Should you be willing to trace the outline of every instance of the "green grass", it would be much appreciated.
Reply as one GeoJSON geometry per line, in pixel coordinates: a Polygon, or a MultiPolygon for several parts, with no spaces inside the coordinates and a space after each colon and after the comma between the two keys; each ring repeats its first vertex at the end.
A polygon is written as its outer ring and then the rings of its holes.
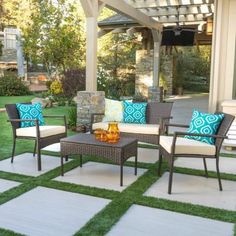
{"type": "MultiPolygon", "coordinates": [[[[5,192],[0,194],[0,204],[3,204],[29,191],[38,186],[46,187],[66,191],[104,198],[112,200],[102,211],[97,214],[74,235],[105,235],[119,220],[133,204],[137,204],[145,206],[177,212],[232,223],[236,223],[236,211],[231,211],[190,204],[151,197],[143,196],[143,193],[154,183],[159,179],[156,173],[157,163],[153,164],[138,163],[138,167],[147,169],[147,172],[125,190],[121,192],[67,183],[53,180],[56,177],[60,175],[60,167],[56,168],[38,177],[33,177],[0,171],[0,178],[10,180],[17,181],[22,184],[5,192]]],[[[7,118],[6,113],[0,113],[0,160],[10,157],[12,141],[10,124],[6,122],[7,118]]],[[[17,141],[17,153],[32,152],[33,148],[33,143],[29,141],[17,141]]],[[[45,109],[43,114],[52,115],[67,115],[69,107],[57,107],[45,109]]],[[[205,171],[196,170],[185,168],[175,168],[175,173],[182,173],[192,175],[203,176],[205,171]]],[[[65,170],[66,172],[79,166],[79,161],[76,156],[72,156],[72,161],[65,164],[65,170]]],[[[110,162],[101,158],[90,156],[83,157],[83,162],[93,161],[97,162],[110,163],[110,162]]],[[[5,229],[0,229],[0,235],[13,236],[21,235],[5,229]]],[[[226,180],[236,181],[236,175],[230,174],[222,174],[222,178],[226,180]]],[[[50,119],[46,120],[51,124],[60,124],[61,120],[50,119]]],[[[209,177],[216,178],[216,172],[209,171],[209,177]]],[[[126,166],[134,166],[133,162],[126,162],[126,166]]],[[[167,163],[163,164],[163,172],[167,170],[167,163]]],[[[228,157],[235,157],[235,155],[225,155],[228,157]]],[[[146,148],[151,146],[141,145],[140,146],[146,148]]],[[[236,226],[233,233],[236,236],[236,226]]],[[[155,149],[158,147],[150,147],[155,149]]],[[[73,135],[73,132],[68,133],[73,135]]]]}
{"type": "Polygon", "coordinates": [[[29,96],[0,96],[0,108],[4,108],[5,106],[5,104],[11,104],[18,103],[29,102],[36,96],[32,95],[27,95],[29,96]]]}

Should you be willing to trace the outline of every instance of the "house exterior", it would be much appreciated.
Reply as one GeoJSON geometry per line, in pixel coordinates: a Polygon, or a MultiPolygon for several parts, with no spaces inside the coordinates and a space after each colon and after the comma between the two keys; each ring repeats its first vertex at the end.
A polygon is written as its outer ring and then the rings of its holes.
{"type": "Polygon", "coordinates": [[[21,77],[25,77],[24,58],[21,43],[21,37],[20,32],[18,29],[14,28],[5,28],[3,32],[0,32],[0,41],[2,45],[2,55],[0,58],[0,71],[9,70],[17,70],[18,72],[18,76],[21,77]]]}
{"type": "Polygon", "coordinates": [[[131,18],[141,25],[151,29],[154,41],[153,44],[154,51],[153,56],[153,77],[152,86],[158,89],[159,55],[162,28],[164,23],[171,23],[176,22],[178,16],[176,12],[177,7],[181,7],[181,11],[179,17],[180,22],[186,24],[189,22],[202,21],[206,17],[213,14],[214,19],[213,22],[212,47],[212,58],[209,103],[209,111],[213,112],[217,110],[223,110],[221,105],[224,100],[231,100],[236,98],[236,27],[233,25],[236,20],[236,0],[230,0],[162,0],[158,1],[152,0],[123,0],[119,1],[113,0],[81,0],[82,5],[87,19],[87,46],[86,85],[86,91],[96,91],[96,71],[97,39],[98,35],[97,24],[98,26],[97,18],[102,8],[106,6],[131,18]]]}

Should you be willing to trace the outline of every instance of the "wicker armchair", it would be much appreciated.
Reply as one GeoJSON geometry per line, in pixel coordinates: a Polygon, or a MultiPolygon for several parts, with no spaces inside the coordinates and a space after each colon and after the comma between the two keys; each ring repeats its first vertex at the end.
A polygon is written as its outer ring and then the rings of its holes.
{"type": "Polygon", "coordinates": [[[8,104],[4,106],[6,107],[6,109],[9,119],[8,121],[11,122],[12,129],[13,135],[13,143],[11,163],[13,163],[15,153],[16,139],[24,139],[33,140],[35,141],[34,152],[34,157],[37,151],[38,172],[39,171],[41,171],[41,149],[51,144],[58,142],[60,142],[60,139],[65,137],[67,136],[67,132],[66,117],[64,116],[44,116],[45,118],[62,119],[63,119],[65,125],[61,126],[55,126],[49,125],[39,126],[39,124],[38,120],[30,120],[26,119],[24,120],[20,119],[20,117],[18,111],[16,107],[16,104],[8,104]],[[19,123],[23,121],[33,121],[35,122],[35,126],[31,127],[21,128],[19,123]]]}
{"type": "MultiPolygon", "coordinates": [[[[220,191],[222,191],[222,185],[220,176],[219,165],[219,155],[223,140],[228,137],[226,135],[235,117],[228,114],[224,114],[224,118],[220,125],[220,126],[216,135],[196,134],[189,133],[185,132],[174,132],[174,136],[160,136],[159,158],[158,175],[161,176],[161,171],[162,159],[163,157],[167,158],[169,166],[169,174],[168,193],[171,194],[173,177],[174,161],[176,157],[186,157],[203,158],[203,163],[205,171],[205,176],[208,177],[206,158],[216,159],[216,167],[217,175],[219,186],[220,191]],[[185,135],[192,136],[212,137],[215,138],[215,145],[212,145],[198,141],[181,137],[185,135]]],[[[184,128],[189,128],[185,125],[171,124],[166,124],[167,127],[172,126],[184,128]]]]}
{"type": "MultiPolygon", "coordinates": [[[[171,112],[173,104],[172,102],[148,102],[147,106],[146,115],[146,119],[147,123],[145,124],[120,123],[119,124],[120,133],[122,137],[132,137],[138,139],[138,141],[158,145],[159,143],[159,137],[164,131],[165,124],[168,124],[171,118],[171,112]]],[[[101,128],[106,130],[108,126],[108,122],[96,122],[96,116],[104,116],[104,113],[95,113],[91,115],[91,122],[90,127],[91,133],[96,129],[101,128]]]]}

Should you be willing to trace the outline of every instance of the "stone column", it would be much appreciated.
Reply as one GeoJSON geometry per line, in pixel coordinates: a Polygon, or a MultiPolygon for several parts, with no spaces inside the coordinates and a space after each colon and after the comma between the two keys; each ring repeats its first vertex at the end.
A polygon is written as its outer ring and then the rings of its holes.
{"type": "MultiPolygon", "coordinates": [[[[155,86],[153,86],[153,50],[147,51],[149,50],[137,50],[136,55],[136,70],[135,87],[136,91],[144,96],[150,98],[148,99],[153,100],[158,97],[160,93],[159,89],[155,86]]],[[[165,77],[166,82],[165,86],[167,87],[167,94],[172,94],[173,69],[173,57],[171,56],[162,56],[161,70],[162,70],[161,76],[165,77]]],[[[161,82],[159,86],[162,86],[161,82]]]]}
{"type": "Polygon", "coordinates": [[[105,92],[103,91],[96,91],[92,92],[84,91],[79,91],[77,94],[77,131],[81,131],[90,124],[91,118],[91,114],[94,113],[104,113],[105,109],[105,92]]]}

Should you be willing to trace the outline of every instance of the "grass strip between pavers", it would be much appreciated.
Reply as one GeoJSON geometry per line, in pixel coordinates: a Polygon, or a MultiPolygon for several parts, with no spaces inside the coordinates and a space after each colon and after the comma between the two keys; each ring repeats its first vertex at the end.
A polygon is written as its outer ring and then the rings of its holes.
{"type": "MultiPolygon", "coordinates": [[[[31,190],[37,186],[41,186],[60,190],[88,195],[112,200],[104,209],[99,212],[83,227],[74,235],[105,235],[111,228],[127,211],[133,204],[137,204],[145,206],[177,212],[217,220],[234,223],[236,222],[236,212],[185,203],[151,197],[143,196],[147,189],[159,179],[156,172],[157,164],[138,163],[138,167],[146,169],[148,170],[132,184],[123,191],[121,192],[74,184],[57,181],[52,179],[60,175],[60,166],[38,177],[32,177],[4,172],[0,172],[0,178],[22,182],[22,184],[0,194],[0,205],[24,193],[31,190]]],[[[200,176],[204,176],[204,171],[178,167],[175,167],[175,172],[185,174],[200,176]]],[[[79,160],[75,157],[67,163],[65,161],[64,171],[67,172],[79,166],[80,164],[79,160]]],[[[90,161],[115,164],[105,159],[91,156],[83,157],[83,163],[90,161]]],[[[0,229],[0,235],[13,236],[21,235],[4,229],[0,229]]],[[[236,175],[228,174],[221,174],[223,179],[236,181],[236,175]]],[[[162,168],[162,173],[168,170],[167,163],[164,162],[162,168]]],[[[209,171],[209,177],[216,178],[216,173],[212,171],[209,171]]],[[[134,162],[126,162],[125,166],[134,166],[134,162]]],[[[236,236],[236,226],[233,234],[236,236]]]]}

